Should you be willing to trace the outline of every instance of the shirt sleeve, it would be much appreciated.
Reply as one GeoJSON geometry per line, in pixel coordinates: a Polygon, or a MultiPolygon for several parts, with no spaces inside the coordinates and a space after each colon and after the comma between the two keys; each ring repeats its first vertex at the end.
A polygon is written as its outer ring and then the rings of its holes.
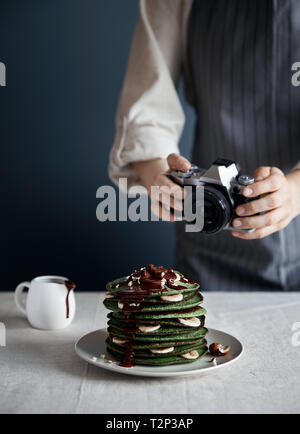
{"type": "Polygon", "coordinates": [[[116,118],[116,137],[110,154],[109,175],[113,182],[118,183],[119,177],[127,177],[129,186],[141,184],[139,178],[131,163],[158,158],[166,158],[170,153],[179,152],[178,144],[185,121],[184,113],[178,97],[176,88],[181,74],[185,54],[186,28],[188,14],[193,0],[140,0],[140,13],[135,31],[126,75],[118,106],[116,118]]]}

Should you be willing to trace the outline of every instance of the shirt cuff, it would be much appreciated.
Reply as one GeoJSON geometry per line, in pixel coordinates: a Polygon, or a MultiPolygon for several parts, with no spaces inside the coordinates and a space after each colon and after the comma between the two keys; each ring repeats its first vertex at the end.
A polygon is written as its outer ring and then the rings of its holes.
{"type": "Polygon", "coordinates": [[[168,134],[168,130],[164,128],[159,128],[155,122],[147,125],[137,126],[129,126],[126,119],[124,119],[123,126],[118,127],[115,142],[110,155],[109,174],[112,181],[118,185],[119,178],[127,178],[128,182],[128,188],[134,186],[143,185],[137,173],[131,163],[151,160],[159,158],[166,159],[169,154],[174,153],[179,153],[178,140],[172,133],[168,134]]]}

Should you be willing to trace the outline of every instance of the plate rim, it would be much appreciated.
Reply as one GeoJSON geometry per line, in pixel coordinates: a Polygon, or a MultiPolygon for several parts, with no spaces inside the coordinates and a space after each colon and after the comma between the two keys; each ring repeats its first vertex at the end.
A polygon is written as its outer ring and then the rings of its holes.
{"type": "MultiPolygon", "coordinates": [[[[239,354],[233,359],[219,365],[214,365],[204,368],[194,369],[184,371],[162,372],[156,371],[151,371],[147,372],[147,367],[141,367],[145,370],[140,370],[138,371],[133,368],[126,368],[115,364],[103,363],[99,363],[99,358],[95,361],[89,357],[84,355],[79,349],[79,345],[80,341],[92,334],[99,332],[103,332],[107,333],[107,329],[105,327],[90,332],[84,335],[77,340],[75,344],[75,351],[78,357],[92,365],[115,373],[127,375],[153,378],[158,377],[166,377],[187,376],[205,373],[217,370],[231,365],[242,357],[244,353],[244,347],[242,343],[239,339],[234,336],[230,334],[217,329],[212,328],[208,328],[208,332],[216,332],[221,333],[237,341],[241,345],[241,350],[239,354]]],[[[153,365],[150,369],[154,369],[153,365]]],[[[189,364],[186,365],[188,368],[189,364]]]]}

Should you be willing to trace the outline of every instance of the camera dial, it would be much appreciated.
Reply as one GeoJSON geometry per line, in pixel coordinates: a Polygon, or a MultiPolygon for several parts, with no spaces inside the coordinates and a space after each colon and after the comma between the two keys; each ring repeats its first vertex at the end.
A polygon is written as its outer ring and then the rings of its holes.
{"type": "Polygon", "coordinates": [[[240,175],[238,178],[238,183],[244,186],[247,186],[254,183],[254,178],[252,176],[246,175],[240,175]]]}

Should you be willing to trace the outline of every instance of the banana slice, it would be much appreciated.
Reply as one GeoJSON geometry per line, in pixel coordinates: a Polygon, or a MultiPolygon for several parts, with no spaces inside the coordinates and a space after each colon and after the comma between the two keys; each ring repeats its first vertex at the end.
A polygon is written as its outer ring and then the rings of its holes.
{"type": "Polygon", "coordinates": [[[153,326],[139,325],[138,324],[138,328],[141,332],[146,333],[150,333],[156,331],[160,328],[160,325],[153,326]]]}
{"type": "Polygon", "coordinates": [[[164,348],[150,349],[150,351],[154,354],[166,354],[174,351],[174,347],[166,347],[168,348],[164,348]]]}
{"type": "Polygon", "coordinates": [[[124,306],[124,304],[123,303],[119,301],[118,304],[118,308],[122,310],[124,306]]]}
{"type": "Polygon", "coordinates": [[[174,294],[176,295],[163,296],[159,297],[161,298],[161,300],[168,302],[179,302],[183,300],[183,294],[174,294]]]}
{"type": "Polygon", "coordinates": [[[112,293],[108,292],[106,293],[105,294],[105,299],[115,298],[115,297],[112,293]]]}
{"type": "Polygon", "coordinates": [[[201,324],[201,322],[199,318],[195,317],[190,317],[192,318],[178,318],[178,321],[182,324],[189,327],[199,327],[201,324]]]}
{"type": "Polygon", "coordinates": [[[182,357],[189,360],[197,360],[195,359],[199,358],[199,354],[198,351],[194,350],[192,351],[181,355],[181,357],[182,357]]]}
{"type": "Polygon", "coordinates": [[[113,343],[117,344],[122,345],[126,343],[126,340],[121,339],[117,337],[113,337],[112,342],[113,340],[113,343]]]}
{"type": "Polygon", "coordinates": [[[174,279],[174,282],[180,281],[181,280],[181,276],[177,273],[175,273],[176,277],[176,279],[174,279]]]}

